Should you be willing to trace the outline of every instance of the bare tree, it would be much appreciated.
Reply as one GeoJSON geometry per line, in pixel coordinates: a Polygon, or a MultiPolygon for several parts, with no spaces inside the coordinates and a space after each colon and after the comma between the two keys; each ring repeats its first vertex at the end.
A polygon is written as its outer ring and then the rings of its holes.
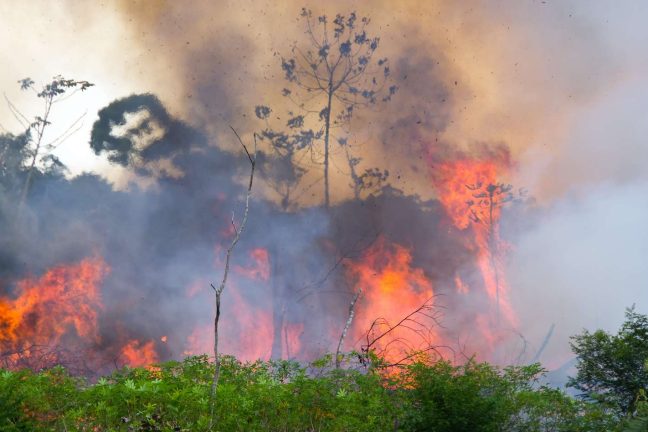
{"type": "Polygon", "coordinates": [[[234,128],[230,126],[244,150],[248,158],[250,165],[250,173],[243,216],[240,226],[236,226],[233,213],[231,221],[234,231],[234,236],[226,252],[225,266],[223,276],[220,284],[217,289],[213,284],[211,286],[215,293],[214,345],[214,357],[215,365],[210,394],[210,417],[209,430],[212,430],[214,422],[214,415],[221,363],[220,361],[218,345],[219,339],[219,323],[221,311],[221,297],[226,285],[229,271],[231,256],[232,252],[238,243],[247,223],[251,195],[256,164],[257,152],[257,138],[255,133],[254,138],[254,149],[251,154],[234,128]]]}
{"type": "Polygon", "coordinates": [[[42,162],[61,166],[61,162],[50,153],[56,147],[78,129],[81,117],[71,124],[61,135],[49,142],[44,142],[45,131],[51,124],[50,118],[54,104],[66,99],[77,91],[84,91],[95,84],[84,81],[78,81],[71,79],[66,79],[61,76],[55,76],[50,83],[43,85],[39,91],[34,87],[35,83],[32,79],[26,78],[19,81],[22,90],[31,90],[44,101],[43,113],[37,116],[31,122],[7,99],[11,111],[20,123],[27,128],[29,139],[29,159],[27,169],[27,175],[24,182],[19,203],[19,209],[23,206],[30,188],[37,163],[42,162]]]}
{"type": "MultiPolygon", "coordinates": [[[[325,14],[314,20],[311,11],[303,7],[301,17],[305,23],[307,40],[305,47],[293,43],[290,58],[282,58],[281,66],[289,86],[283,89],[282,93],[296,109],[288,111],[288,119],[285,126],[287,131],[275,130],[270,127],[268,120],[272,111],[268,106],[256,106],[256,116],[266,121],[266,128],[260,136],[270,141],[274,150],[281,155],[290,155],[294,163],[300,163],[306,155],[301,156],[304,151],[309,155],[311,162],[323,165],[324,192],[324,204],[327,208],[330,203],[330,169],[332,129],[348,126],[356,110],[390,100],[397,90],[397,85],[388,85],[391,72],[387,58],[375,59],[374,55],[379,45],[379,38],[368,36],[366,29],[370,22],[368,17],[359,18],[354,11],[347,16],[337,14],[331,22],[325,14]],[[321,141],[323,145],[320,151],[316,152],[316,143],[321,141]]],[[[346,146],[346,138],[338,136],[338,142],[342,147],[346,146]]]]}

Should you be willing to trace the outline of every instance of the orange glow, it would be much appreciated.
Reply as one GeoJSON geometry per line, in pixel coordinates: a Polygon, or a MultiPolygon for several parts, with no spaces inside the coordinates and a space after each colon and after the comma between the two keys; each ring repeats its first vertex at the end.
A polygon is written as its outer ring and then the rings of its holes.
{"type": "Polygon", "coordinates": [[[432,311],[434,290],[423,270],[412,265],[412,256],[410,250],[400,245],[390,243],[382,236],[371,248],[366,251],[358,261],[347,260],[347,276],[354,281],[355,290],[363,289],[363,295],[356,304],[356,315],[350,335],[353,342],[361,342],[363,346],[378,338],[380,339],[370,347],[376,352],[383,356],[387,362],[398,362],[413,351],[426,350],[440,342],[432,311]],[[423,305],[428,306],[396,328],[389,330],[423,305]]]}
{"type": "Polygon", "coordinates": [[[238,288],[233,286],[229,294],[229,300],[233,302],[229,307],[231,312],[229,317],[221,323],[223,338],[222,352],[233,353],[243,361],[251,361],[259,359],[268,360],[270,356],[274,336],[272,314],[271,310],[251,305],[243,296],[238,288]]]}
{"type": "MultiPolygon", "coordinates": [[[[222,305],[222,312],[227,318],[222,319],[219,326],[220,340],[219,351],[224,354],[233,354],[242,361],[266,360],[270,358],[274,336],[274,329],[272,311],[265,306],[273,300],[268,296],[267,302],[258,304],[252,302],[248,299],[237,285],[237,281],[241,281],[240,277],[253,281],[266,282],[270,279],[270,264],[268,250],[260,247],[251,250],[248,254],[249,259],[244,265],[232,264],[232,277],[228,281],[227,287],[223,294],[222,305]]],[[[196,326],[188,337],[183,351],[184,355],[213,354],[214,332],[213,324],[196,326]]],[[[225,261],[225,249],[217,244],[214,248],[215,253],[214,266],[218,268],[223,268],[225,261]]],[[[202,280],[194,282],[187,290],[188,297],[194,296],[206,284],[202,280]]],[[[298,336],[293,336],[294,332],[289,331],[287,336],[291,341],[292,345],[298,347],[298,336]]]]}
{"type": "Polygon", "coordinates": [[[199,278],[195,280],[189,285],[188,285],[185,291],[186,298],[191,298],[206,290],[210,287],[209,282],[205,279],[199,278]]]}
{"type": "Polygon", "coordinates": [[[19,281],[16,286],[14,298],[0,297],[0,351],[22,351],[24,355],[29,356],[29,347],[34,345],[56,347],[65,336],[86,342],[99,342],[97,323],[98,310],[102,308],[99,286],[108,271],[108,267],[101,258],[84,259],[78,264],[56,266],[49,270],[40,278],[29,278],[19,281]]]}
{"type": "Polygon", "coordinates": [[[455,276],[455,285],[457,292],[461,293],[462,294],[466,294],[469,292],[469,288],[459,276],[455,276]]]}
{"type": "Polygon", "coordinates": [[[270,277],[270,268],[268,251],[263,248],[255,248],[249,252],[249,256],[253,263],[249,266],[235,266],[234,268],[236,272],[250,279],[262,281],[268,281],[270,277]]]}
{"type": "MultiPolygon", "coordinates": [[[[243,361],[252,361],[260,359],[269,360],[271,352],[274,334],[272,316],[272,311],[253,306],[245,299],[236,286],[232,285],[225,290],[223,297],[222,309],[224,318],[220,321],[219,330],[220,336],[219,351],[223,354],[233,354],[243,361]]],[[[183,354],[188,355],[197,355],[206,354],[213,355],[214,329],[212,324],[197,325],[188,337],[183,354]]]]}
{"type": "Polygon", "coordinates": [[[296,323],[294,324],[286,324],[283,329],[284,337],[284,342],[282,345],[282,358],[287,359],[291,359],[298,355],[301,351],[302,346],[301,341],[301,337],[304,331],[304,323],[296,323]]]}
{"type": "Polygon", "coordinates": [[[150,341],[143,343],[140,341],[133,339],[128,342],[121,350],[121,355],[126,365],[133,367],[145,367],[153,364],[159,362],[159,358],[155,350],[154,342],[150,341]]]}
{"type": "Polygon", "coordinates": [[[187,338],[187,342],[182,355],[188,356],[193,355],[211,354],[213,351],[213,340],[213,326],[208,324],[204,325],[199,325],[194,328],[192,332],[187,338]]]}
{"type": "MultiPolygon", "coordinates": [[[[516,326],[517,318],[509,301],[508,288],[502,262],[505,246],[499,236],[499,220],[502,206],[497,203],[497,197],[489,198],[487,191],[497,185],[499,175],[509,167],[508,158],[504,156],[480,159],[465,158],[435,165],[433,171],[433,179],[439,199],[456,228],[463,230],[470,230],[472,237],[467,246],[475,252],[486,291],[495,311],[496,322],[501,325],[501,317],[508,325],[516,326]]],[[[468,289],[461,280],[455,280],[458,291],[463,292],[468,289]]]]}

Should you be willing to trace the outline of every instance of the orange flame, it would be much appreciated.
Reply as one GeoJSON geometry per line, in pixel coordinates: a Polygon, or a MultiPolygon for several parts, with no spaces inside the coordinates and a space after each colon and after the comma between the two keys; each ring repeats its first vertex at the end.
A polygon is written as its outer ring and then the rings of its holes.
{"type": "MultiPolygon", "coordinates": [[[[515,326],[517,319],[509,300],[508,287],[503,269],[503,253],[505,246],[499,236],[499,220],[502,207],[488,197],[488,190],[497,186],[500,170],[508,168],[508,160],[495,157],[483,159],[464,158],[434,166],[434,182],[438,193],[438,197],[455,226],[461,230],[470,230],[473,235],[468,246],[476,252],[478,266],[482,275],[487,294],[495,308],[498,324],[501,314],[508,324],[515,326]]],[[[459,291],[464,292],[469,288],[457,277],[456,286],[459,291]]]]}
{"type": "Polygon", "coordinates": [[[237,265],[234,268],[236,272],[252,280],[268,281],[270,277],[270,272],[269,255],[267,250],[259,247],[251,250],[249,254],[252,264],[246,267],[237,265]]]}
{"type": "Polygon", "coordinates": [[[282,346],[282,358],[287,359],[293,358],[300,353],[302,348],[301,337],[304,331],[304,323],[291,323],[284,325],[283,331],[284,335],[283,336],[284,340],[282,346]]]}
{"type": "Polygon", "coordinates": [[[31,345],[57,345],[64,336],[71,335],[88,342],[98,342],[97,321],[98,310],[102,308],[99,285],[108,271],[108,267],[100,257],[84,260],[77,264],[56,267],[49,270],[39,279],[27,278],[17,283],[15,299],[0,297],[0,349],[16,349],[25,348],[31,345]]]}
{"type": "Polygon", "coordinates": [[[352,335],[355,340],[365,340],[364,344],[378,352],[389,362],[396,363],[415,351],[426,350],[440,343],[432,311],[434,291],[432,285],[421,268],[412,267],[412,256],[410,250],[400,245],[389,243],[381,236],[372,247],[366,251],[358,261],[347,261],[347,274],[354,282],[355,290],[363,290],[362,298],[356,304],[356,317],[354,321],[352,335]]]}
{"type": "Polygon", "coordinates": [[[121,354],[126,364],[132,367],[146,367],[158,362],[160,361],[155,348],[154,342],[152,340],[145,343],[135,339],[128,342],[121,350],[121,354]]]}
{"type": "MultiPolygon", "coordinates": [[[[220,323],[219,330],[221,337],[219,349],[222,354],[233,354],[243,361],[252,361],[260,359],[266,360],[270,358],[273,339],[273,333],[272,312],[252,305],[247,301],[236,286],[232,285],[225,291],[226,295],[223,300],[223,310],[227,312],[227,319],[223,319],[220,323]]],[[[197,325],[188,337],[184,352],[185,355],[198,355],[207,353],[211,355],[213,353],[214,333],[213,325],[197,325]]]]}

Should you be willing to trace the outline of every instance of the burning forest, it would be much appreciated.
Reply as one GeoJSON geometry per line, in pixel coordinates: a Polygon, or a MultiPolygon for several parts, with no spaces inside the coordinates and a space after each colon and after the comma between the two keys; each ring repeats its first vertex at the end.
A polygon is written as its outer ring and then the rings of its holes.
{"type": "MultiPolygon", "coordinates": [[[[395,350],[389,358],[407,355],[410,351],[445,350],[444,355],[457,356],[457,341],[476,339],[478,344],[463,347],[465,356],[476,353],[487,358],[509,340],[518,320],[510,304],[505,272],[501,267],[507,248],[499,233],[499,217],[506,204],[516,205],[508,186],[498,183],[499,160],[484,159],[443,161],[439,177],[430,179],[440,198],[425,201],[386,185],[364,199],[330,206],[285,211],[272,202],[259,199],[250,206],[250,224],[232,260],[230,288],[222,306],[230,315],[223,322],[223,350],[248,360],[278,358],[309,360],[332,350],[342,330],[350,300],[360,293],[344,350],[358,350],[380,337],[380,350],[395,350]],[[416,319],[417,329],[397,323],[422,308],[431,312],[416,319]],[[449,313],[463,321],[462,328],[445,327],[442,317],[449,313]]],[[[1,325],[3,361],[6,367],[30,366],[37,369],[61,363],[80,370],[99,371],[122,365],[140,366],[190,354],[209,353],[212,340],[210,283],[224,266],[225,245],[236,229],[240,192],[232,179],[240,168],[235,157],[211,147],[193,130],[196,142],[181,151],[173,149],[171,160],[174,165],[192,167],[179,178],[159,178],[160,186],[151,190],[114,191],[97,176],[86,175],[69,180],[45,171],[34,185],[34,210],[27,202],[23,219],[11,221],[11,207],[7,212],[5,247],[1,325]],[[223,169],[214,182],[206,167],[220,165],[223,169]],[[51,231],[63,230],[66,235],[51,237],[51,231]],[[37,229],[43,234],[34,239],[31,229],[37,229]],[[73,351],[78,358],[65,357],[73,351]]],[[[146,148],[152,152],[165,145],[173,125],[160,125],[166,133],[146,148]]],[[[142,100],[158,101],[149,95],[142,100]]]]}
{"type": "MultiPolygon", "coordinates": [[[[307,45],[302,58],[280,60],[288,87],[281,92],[291,101],[302,97],[298,91],[317,92],[330,99],[317,119],[309,117],[310,108],[302,104],[302,113],[290,111],[286,127],[274,124],[274,108],[257,104],[255,110],[260,144],[258,182],[264,182],[249,208],[250,224],[232,258],[230,289],[223,299],[223,310],[232,312],[222,321],[222,349],[243,359],[313,359],[333,350],[344,325],[350,300],[356,296],[346,339],[339,342],[342,351],[379,349],[392,361],[426,351],[452,357],[476,355],[488,360],[516,334],[517,318],[511,304],[503,265],[507,247],[499,232],[500,214],[517,203],[510,186],[503,183],[512,164],[506,147],[485,146],[467,153],[421,140],[420,151],[426,154],[430,200],[392,186],[390,172],[380,167],[365,169],[352,144],[335,129],[353,127],[353,114],[369,106],[387,106],[398,95],[399,80],[392,78],[388,58],[378,57],[378,38],[368,37],[369,19],[353,15],[337,18],[332,36],[315,34],[316,18],[305,8],[300,16],[315,39],[333,37],[332,52],[313,53],[307,45]],[[342,158],[347,158],[353,199],[337,197],[330,166],[342,158]],[[321,67],[335,60],[340,66],[330,77],[330,94],[317,87],[321,67]],[[323,158],[310,167],[302,162],[304,154],[323,151],[323,158]],[[459,327],[443,325],[446,312],[461,323],[459,327]],[[298,196],[311,189],[314,203],[302,202],[298,196]],[[307,185],[323,163],[324,178],[307,185]],[[324,185],[322,201],[316,190],[324,185]],[[380,71],[368,70],[369,62],[380,71]]],[[[208,132],[174,116],[157,96],[147,93],[119,98],[100,109],[91,129],[90,146],[95,153],[155,184],[132,183],[125,189],[115,189],[98,175],[64,176],[61,164],[41,142],[51,127],[47,114],[54,104],[78,90],[93,92],[94,83],[56,78],[39,89],[32,79],[20,81],[26,91],[34,89],[46,104],[46,113],[23,134],[3,136],[4,214],[2,300],[2,360],[8,368],[27,366],[37,369],[60,364],[89,371],[103,371],[124,365],[141,366],[169,359],[212,352],[210,283],[225,266],[225,244],[236,235],[241,216],[241,178],[244,169],[237,154],[215,146],[208,132]]]]}
{"type": "MultiPolygon", "coordinates": [[[[474,362],[522,366],[542,361],[551,371],[546,382],[563,385],[575,366],[567,338],[587,326],[615,327],[624,306],[646,307],[644,262],[645,170],[635,167],[646,148],[619,129],[645,131],[645,125],[628,113],[619,127],[608,119],[609,105],[619,112],[633,89],[615,50],[616,38],[596,46],[597,20],[577,6],[557,5],[516,5],[504,19],[487,7],[435,2],[425,5],[356,4],[356,13],[344,2],[335,2],[321,10],[284,1],[286,8],[253,2],[238,6],[224,2],[221,17],[209,1],[188,4],[115,2],[112,8],[87,5],[72,13],[73,0],[51,16],[71,16],[71,27],[53,35],[51,52],[42,51],[40,35],[26,48],[37,61],[2,73],[5,97],[0,119],[0,369],[42,371],[62,365],[72,375],[93,379],[128,366],[163,375],[163,363],[206,355],[217,362],[210,399],[216,398],[221,354],[246,362],[295,361],[302,366],[330,355],[335,368],[367,369],[372,362],[393,371],[420,363],[461,368],[474,362]],[[560,55],[551,67],[552,85],[542,73],[544,47],[554,50],[565,41],[568,51],[585,54],[576,62],[560,55]],[[89,37],[110,23],[121,33],[93,46],[73,37],[75,30],[89,37]],[[550,21],[558,34],[538,39],[550,21]],[[524,24],[532,12],[541,16],[530,30],[524,24]],[[625,141],[618,152],[609,151],[611,139],[625,141]],[[566,24],[566,15],[579,22],[579,32],[566,24]],[[618,290],[610,308],[605,299],[618,290]],[[287,31],[277,35],[276,22],[287,31]]],[[[9,17],[20,18],[10,5],[3,6],[9,17]]],[[[39,24],[46,18],[26,6],[39,24]]]]}

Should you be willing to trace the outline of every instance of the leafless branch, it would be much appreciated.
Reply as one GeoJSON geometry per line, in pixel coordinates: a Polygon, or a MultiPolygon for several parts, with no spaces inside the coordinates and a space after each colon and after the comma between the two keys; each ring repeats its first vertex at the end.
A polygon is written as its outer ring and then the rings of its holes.
{"type": "Polygon", "coordinates": [[[246,195],[244,212],[240,227],[236,228],[232,217],[232,224],[235,230],[233,239],[228,248],[226,254],[225,266],[222,279],[218,289],[212,283],[211,286],[215,293],[215,304],[216,310],[214,324],[214,357],[215,365],[210,394],[210,417],[209,430],[213,430],[214,420],[214,414],[216,402],[217,390],[220,374],[221,361],[220,363],[218,344],[219,340],[219,323],[221,311],[221,296],[226,286],[230,265],[231,256],[232,252],[238,243],[247,223],[251,195],[256,164],[257,148],[257,137],[254,133],[254,150],[252,154],[248,151],[248,147],[244,144],[236,130],[230,126],[246,153],[250,164],[250,176],[246,195]]]}

